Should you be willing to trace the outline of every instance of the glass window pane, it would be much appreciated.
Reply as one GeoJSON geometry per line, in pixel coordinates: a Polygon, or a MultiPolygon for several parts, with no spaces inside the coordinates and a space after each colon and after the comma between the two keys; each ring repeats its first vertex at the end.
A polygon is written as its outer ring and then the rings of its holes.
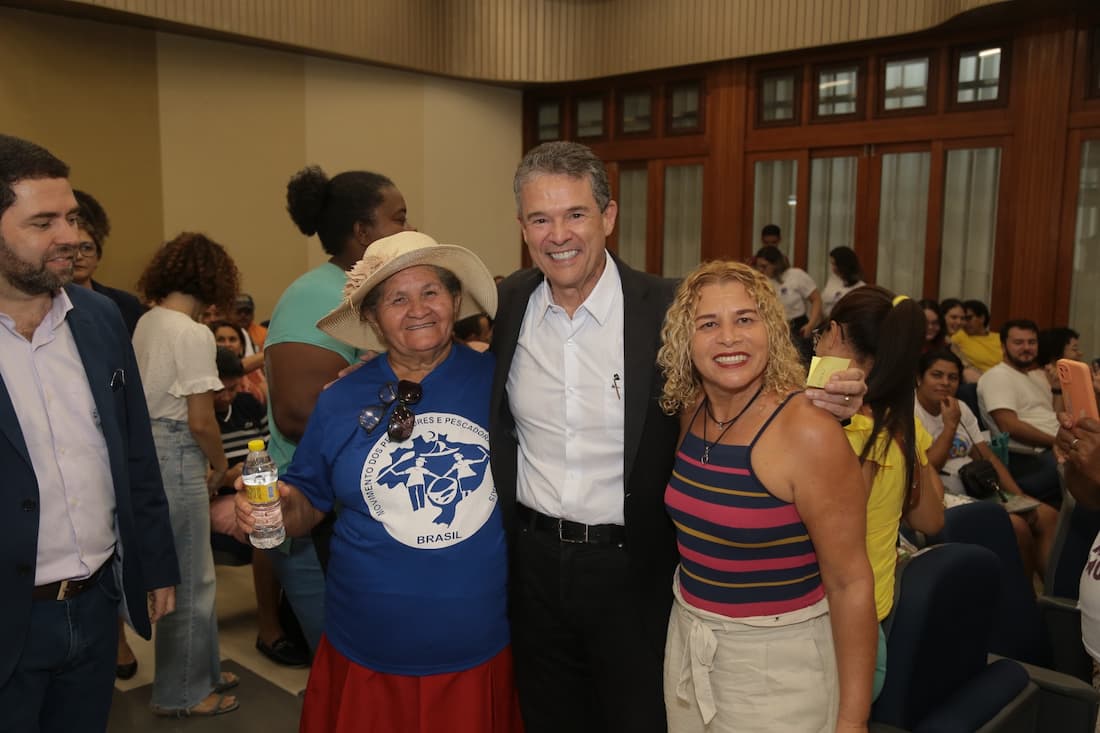
{"type": "Polygon", "coordinates": [[[560,121],[560,104],[556,102],[541,102],[537,108],[537,138],[539,142],[557,140],[561,138],[560,121]]]}
{"type": "Polygon", "coordinates": [[[796,77],[792,71],[791,73],[767,75],[761,79],[760,94],[760,120],[765,121],[782,121],[794,119],[795,111],[796,77]]]}
{"type": "Polygon", "coordinates": [[[883,98],[885,110],[894,110],[923,107],[928,105],[928,82],[929,58],[919,58],[893,61],[888,61],[885,66],[883,98]]]}
{"type": "Polygon", "coordinates": [[[819,285],[824,285],[829,275],[828,252],[838,246],[854,247],[857,170],[857,160],[855,156],[814,159],[811,165],[807,271],[819,285]]]}
{"type": "Polygon", "coordinates": [[[664,234],[663,241],[662,274],[666,277],[682,278],[700,263],[701,251],[703,165],[691,165],[669,166],[665,169],[664,234]]]}
{"type": "Polygon", "coordinates": [[[647,90],[627,92],[622,95],[622,112],[621,128],[623,133],[631,133],[648,132],[652,129],[651,106],[651,93],[647,90]]]}
{"type": "Polygon", "coordinates": [[[674,86],[669,96],[670,113],[669,117],[670,125],[673,130],[695,129],[701,127],[699,103],[700,88],[698,82],[689,84],[674,86]]]}
{"type": "Polygon", "coordinates": [[[641,271],[646,271],[647,195],[647,170],[643,168],[620,169],[618,204],[618,253],[621,259],[632,267],[641,271]]]}
{"type": "Polygon", "coordinates": [[[578,99],[576,103],[577,138],[601,137],[604,133],[604,105],[602,96],[593,98],[578,99]]]}
{"type": "Polygon", "coordinates": [[[858,89],[858,67],[853,66],[844,68],[836,68],[819,71],[817,76],[818,92],[817,115],[823,116],[853,114],[857,111],[858,89]]]}
{"type": "Polygon", "coordinates": [[[795,240],[796,227],[798,164],[796,160],[768,160],[756,162],[754,168],[753,252],[760,247],[759,234],[764,225],[774,224],[780,227],[782,235],[779,247],[789,259],[792,255],[792,244],[795,240]]]}
{"type": "Polygon", "coordinates": [[[883,154],[881,161],[881,176],[877,268],[875,282],[897,293],[919,299],[923,292],[924,260],[931,156],[929,152],[883,154]]]}
{"type": "Polygon", "coordinates": [[[938,298],[978,299],[988,304],[990,300],[998,199],[1000,148],[955,149],[948,152],[944,188],[944,206],[939,289],[938,298]]]}
{"type": "Polygon", "coordinates": [[[959,103],[995,101],[999,96],[1001,50],[998,46],[989,48],[964,52],[960,55],[959,62],[956,98],[959,103]]]}
{"type": "Polygon", "coordinates": [[[1092,140],[1085,143],[1082,148],[1076,216],[1069,325],[1080,333],[1081,348],[1089,358],[1100,356],[1100,296],[1100,140],[1092,140]]]}

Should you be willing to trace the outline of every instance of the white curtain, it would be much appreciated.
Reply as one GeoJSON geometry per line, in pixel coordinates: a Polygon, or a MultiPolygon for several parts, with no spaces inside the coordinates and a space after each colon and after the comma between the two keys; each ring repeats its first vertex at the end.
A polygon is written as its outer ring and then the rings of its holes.
{"type": "Polygon", "coordinates": [[[991,296],[992,268],[996,231],[1000,148],[955,149],[948,152],[945,179],[939,298],[978,299],[988,304],[991,296]]]}
{"type": "Polygon", "coordinates": [[[1100,140],[1093,140],[1085,143],[1082,148],[1077,205],[1069,326],[1081,333],[1080,346],[1089,359],[1100,356],[1100,279],[1100,140]]]}
{"type": "Polygon", "coordinates": [[[684,276],[699,264],[701,252],[703,165],[668,166],[665,170],[665,194],[663,250],[663,276],[679,278],[684,276]]]}
{"type": "Polygon", "coordinates": [[[926,152],[883,154],[880,194],[877,270],[873,275],[874,282],[895,292],[919,299],[923,290],[923,274],[930,167],[930,153],[926,152]]]}
{"type": "Polygon", "coordinates": [[[759,233],[764,226],[770,224],[778,225],[782,231],[782,240],[779,246],[790,259],[796,234],[795,228],[797,204],[796,198],[798,173],[796,160],[767,160],[754,163],[754,199],[752,243],[751,248],[754,253],[759,247],[759,233]]]}
{"type": "Polygon", "coordinates": [[[830,274],[828,252],[838,246],[854,247],[857,164],[857,160],[853,155],[843,157],[819,158],[812,160],[810,186],[809,241],[807,271],[819,285],[823,286],[830,274]]]}

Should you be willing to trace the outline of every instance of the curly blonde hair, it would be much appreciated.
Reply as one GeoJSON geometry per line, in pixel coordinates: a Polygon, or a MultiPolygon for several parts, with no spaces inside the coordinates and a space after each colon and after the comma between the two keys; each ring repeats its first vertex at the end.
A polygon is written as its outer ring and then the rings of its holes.
{"type": "Polygon", "coordinates": [[[158,250],[140,278],[138,288],[148,301],[158,302],[173,292],[180,292],[194,297],[206,306],[214,305],[223,310],[229,310],[239,290],[240,276],[234,261],[222,246],[202,234],[183,232],[158,250]]]}
{"type": "Polygon", "coordinates": [[[661,332],[662,345],[656,358],[666,381],[658,404],[666,414],[674,415],[694,405],[702,393],[702,382],[691,355],[696,312],[701,290],[705,285],[728,282],[738,282],[745,288],[765,326],[768,339],[768,357],[763,382],[765,390],[783,395],[802,387],[807,374],[791,341],[784,310],[767,278],[752,267],[733,261],[712,261],[700,265],[680,283],[674,299],[667,312],[661,332]]]}

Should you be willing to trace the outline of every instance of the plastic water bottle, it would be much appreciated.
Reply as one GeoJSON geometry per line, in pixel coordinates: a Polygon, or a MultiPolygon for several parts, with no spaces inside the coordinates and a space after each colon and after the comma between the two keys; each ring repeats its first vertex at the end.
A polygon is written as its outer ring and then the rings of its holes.
{"type": "Polygon", "coordinates": [[[242,476],[249,500],[253,507],[254,529],[250,537],[251,544],[257,548],[266,549],[276,547],[283,543],[286,536],[282,518],[280,498],[277,485],[278,468],[266,450],[263,440],[256,439],[248,442],[249,452],[245,460],[242,476]]]}

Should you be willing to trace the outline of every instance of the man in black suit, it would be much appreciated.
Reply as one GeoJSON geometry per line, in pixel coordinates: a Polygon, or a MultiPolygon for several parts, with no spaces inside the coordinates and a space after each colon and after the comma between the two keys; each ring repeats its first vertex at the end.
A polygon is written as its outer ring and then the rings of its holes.
{"type": "Polygon", "coordinates": [[[491,409],[492,465],[512,548],[511,607],[516,674],[528,733],[571,731],[664,731],[661,671],[676,555],[674,530],[662,504],[678,433],[677,420],[662,413],[656,403],[663,383],[654,362],[662,323],[675,283],[634,270],[606,252],[605,243],[614,226],[617,211],[602,162],[584,145],[558,142],[538,146],[522,160],[514,181],[520,225],[536,269],[522,270],[502,282],[492,345],[498,359],[491,409]]]}
{"type": "Polygon", "coordinates": [[[70,283],[78,237],[78,207],[68,180],[68,167],[41,146],[0,134],[0,366],[0,462],[5,474],[0,490],[0,724],[0,731],[103,731],[106,727],[115,674],[117,619],[121,607],[141,635],[149,639],[152,623],[173,610],[180,573],[143,390],[128,333],[116,306],[105,297],[70,283]]]}
{"type": "MultiPolygon", "coordinates": [[[[497,358],[490,413],[491,461],[511,551],[510,581],[512,634],[517,684],[527,733],[661,732],[666,728],[662,689],[662,665],[677,554],[674,529],[664,506],[664,493],[672,468],[679,424],[657,406],[663,383],[656,365],[661,325],[676,288],[672,281],[633,270],[605,249],[617,215],[603,163],[585,145],[552,141],[530,150],[518,167],[513,184],[521,230],[535,268],[519,271],[500,283],[492,346],[497,358]]],[[[807,390],[814,402],[843,420],[858,410],[866,388],[860,370],[847,370],[834,376],[826,390],[807,390]]]]}

